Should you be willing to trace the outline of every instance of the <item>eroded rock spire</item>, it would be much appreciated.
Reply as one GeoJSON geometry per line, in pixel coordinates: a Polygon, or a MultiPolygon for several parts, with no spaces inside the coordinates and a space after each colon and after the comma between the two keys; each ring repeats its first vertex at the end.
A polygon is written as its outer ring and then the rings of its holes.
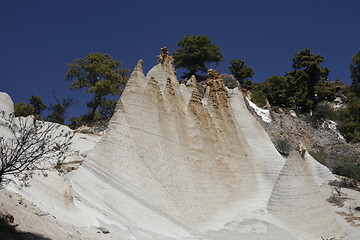
{"type": "Polygon", "coordinates": [[[143,73],[143,68],[142,63],[143,65],[143,61],[144,60],[140,59],[134,69],[134,71],[137,71],[143,73]]]}
{"type": "Polygon", "coordinates": [[[161,54],[157,56],[158,60],[158,63],[161,63],[159,64],[164,65],[165,63],[172,64],[173,64],[174,60],[172,56],[169,56],[169,52],[167,47],[165,45],[162,49],[161,47],[161,54]]]}

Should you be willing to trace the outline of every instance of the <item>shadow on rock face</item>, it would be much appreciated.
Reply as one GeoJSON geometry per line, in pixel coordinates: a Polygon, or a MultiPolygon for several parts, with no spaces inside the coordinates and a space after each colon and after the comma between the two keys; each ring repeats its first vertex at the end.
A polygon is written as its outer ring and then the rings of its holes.
{"type": "Polygon", "coordinates": [[[29,232],[25,232],[17,231],[15,226],[0,217],[0,240],[51,240],[48,238],[44,237],[40,235],[34,234],[29,232]]]}

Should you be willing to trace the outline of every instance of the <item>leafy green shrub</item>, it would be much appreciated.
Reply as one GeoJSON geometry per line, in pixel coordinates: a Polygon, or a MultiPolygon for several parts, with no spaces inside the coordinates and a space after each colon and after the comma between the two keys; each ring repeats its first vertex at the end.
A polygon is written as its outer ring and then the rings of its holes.
{"type": "Polygon", "coordinates": [[[342,109],[339,111],[340,119],[339,132],[345,137],[348,142],[360,142],[360,97],[356,96],[355,92],[351,91],[346,94],[347,99],[346,104],[346,108],[342,109]]]}
{"type": "Polygon", "coordinates": [[[251,101],[257,105],[257,106],[262,107],[266,105],[267,101],[266,101],[267,99],[264,93],[263,92],[263,83],[255,83],[254,85],[253,83],[252,90],[251,101]]]}
{"type": "Polygon", "coordinates": [[[352,178],[356,181],[360,181],[360,158],[355,156],[353,156],[351,157],[343,158],[343,159],[337,162],[337,165],[334,170],[333,173],[344,176],[352,178]]]}
{"type": "Polygon", "coordinates": [[[257,105],[257,106],[262,107],[266,105],[266,97],[260,92],[254,92],[251,96],[251,101],[257,105]]]}
{"type": "Polygon", "coordinates": [[[253,91],[254,85],[252,81],[253,80],[246,80],[244,84],[243,83],[241,87],[250,91],[253,91]]]}
{"type": "Polygon", "coordinates": [[[291,148],[291,145],[288,139],[286,138],[278,138],[276,139],[275,140],[275,146],[278,151],[281,155],[288,156],[290,152],[291,148]]]}
{"type": "Polygon", "coordinates": [[[316,160],[320,163],[324,165],[326,165],[326,158],[327,156],[326,152],[322,149],[319,151],[309,151],[309,154],[316,160]]]}
{"type": "Polygon", "coordinates": [[[338,120],[339,117],[337,112],[328,104],[324,102],[317,104],[314,111],[313,112],[313,116],[318,119],[323,119],[338,120]]]}
{"type": "Polygon", "coordinates": [[[236,78],[232,75],[227,74],[223,74],[222,77],[224,83],[226,87],[230,88],[228,89],[232,89],[240,86],[239,85],[239,84],[236,78]]]}

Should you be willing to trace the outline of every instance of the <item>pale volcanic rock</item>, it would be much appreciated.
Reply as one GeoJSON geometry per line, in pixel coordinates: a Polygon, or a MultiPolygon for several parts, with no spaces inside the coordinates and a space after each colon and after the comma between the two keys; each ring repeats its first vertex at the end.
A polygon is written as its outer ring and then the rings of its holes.
{"type": "Polygon", "coordinates": [[[13,102],[11,98],[7,93],[1,92],[0,93],[0,111],[4,111],[7,115],[14,112],[14,106],[13,102]]]}
{"type": "Polygon", "coordinates": [[[304,235],[309,235],[315,237],[339,237],[343,235],[343,233],[339,223],[336,221],[335,214],[330,210],[330,206],[326,203],[318,185],[313,176],[307,167],[305,161],[297,151],[292,151],[287,160],[277,179],[269,200],[268,207],[269,211],[284,222],[284,224],[304,235]]]}
{"type": "MultiPolygon", "coordinates": [[[[251,104],[239,89],[227,90],[215,70],[210,70],[211,78],[207,82],[206,90],[203,97],[198,91],[195,76],[188,80],[186,84],[180,84],[175,75],[172,58],[164,46],[156,64],[145,77],[141,60],[137,63],[106,130],[103,135],[76,133],[71,148],[78,153],[69,155],[72,161],[84,161],[79,168],[64,175],[50,173],[47,179],[35,175],[30,188],[17,190],[12,186],[7,190],[16,191],[57,221],[48,221],[52,228],[58,223],[59,232],[76,232],[70,239],[261,239],[317,239],[344,235],[343,231],[334,215],[334,211],[325,200],[331,192],[326,183],[335,178],[328,169],[317,162],[305,151],[303,159],[299,154],[293,154],[287,159],[279,154],[257,118],[250,113],[251,104]],[[75,226],[70,231],[69,225],[75,226]]],[[[356,231],[348,226],[347,231],[350,240],[356,231]]]]}

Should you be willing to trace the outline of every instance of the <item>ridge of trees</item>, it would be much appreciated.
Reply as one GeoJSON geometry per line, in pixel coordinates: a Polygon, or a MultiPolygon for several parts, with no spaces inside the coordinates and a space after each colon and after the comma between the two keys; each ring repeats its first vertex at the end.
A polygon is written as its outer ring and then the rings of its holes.
{"type": "Polygon", "coordinates": [[[64,124],[67,116],[67,109],[74,104],[74,100],[71,98],[65,98],[60,102],[58,98],[54,95],[56,102],[55,104],[50,103],[48,106],[46,106],[40,96],[33,95],[29,99],[29,103],[22,102],[14,104],[14,113],[15,117],[21,116],[26,117],[32,115],[37,120],[44,120],[60,124],[64,124]],[[44,111],[49,109],[50,114],[44,117],[44,111]]]}

